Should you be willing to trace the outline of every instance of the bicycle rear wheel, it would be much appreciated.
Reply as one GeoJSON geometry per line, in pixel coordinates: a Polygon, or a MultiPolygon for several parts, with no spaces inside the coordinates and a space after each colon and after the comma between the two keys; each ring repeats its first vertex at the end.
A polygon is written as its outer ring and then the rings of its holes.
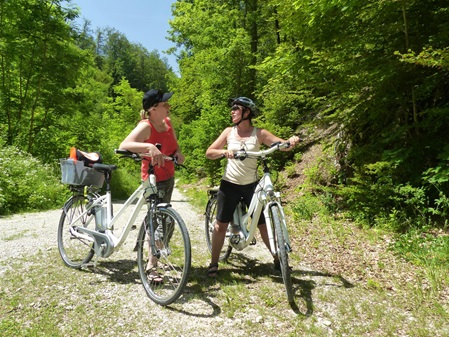
{"type": "MultiPolygon", "coordinates": [[[[206,207],[205,218],[205,230],[206,242],[210,253],[212,250],[212,235],[216,221],[217,207],[217,196],[211,196],[206,207]]],[[[229,238],[231,234],[231,228],[232,227],[228,226],[224,243],[222,248],[220,254],[219,260],[222,261],[226,260],[230,255],[232,251],[232,248],[229,243],[230,243],[229,238]]]]}
{"type": "Polygon", "coordinates": [[[84,264],[89,262],[94,255],[93,242],[85,235],[78,236],[77,227],[87,227],[95,229],[95,223],[94,216],[85,213],[85,206],[87,203],[87,198],[82,195],[78,195],[70,198],[63,207],[63,211],[61,215],[57,233],[58,241],[58,246],[59,252],[64,263],[68,266],[74,268],[79,268],[84,264]]]}
{"type": "Polygon", "coordinates": [[[288,252],[289,248],[285,239],[286,236],[284,232],[285,229],[281,222],[282,213],[278,205],[271,205],[270,210],[272,223],[275,231],[277,250],[277,254],[279,259],[281,272],[286,291],[287,297],[290,304],[294,302],[291,276],[291,272],[288,261],[288,252]]]}
{"type": "Polygon", "coordinates": [[[147,294],[154,302],[164,306],[171,304],[181,295],[186,285],[191,264],[191,247],[190,240],[186,225],[178,213],[173,208],[158,208],[153,223],[156,248],[160,251],[160,258],[153,257],[150,246],[150,237],[149,226],[146,218],[143,222],[138,235],[138,242],[137,246],[138,250],[137,256],[139,273],[145,290],[147,294]]]}

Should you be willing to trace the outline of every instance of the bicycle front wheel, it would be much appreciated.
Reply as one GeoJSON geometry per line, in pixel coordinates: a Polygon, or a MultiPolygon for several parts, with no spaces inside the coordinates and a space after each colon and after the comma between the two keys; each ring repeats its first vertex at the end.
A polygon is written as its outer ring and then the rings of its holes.
{"type": "Polygon", "coordinates": [[[145,290],[147,294],[154,302],[164,306],[171,304],[180,297],[186,285],[191,264],[191,247],[190,240],[187,228],[184,222],[178,213],[174,209],[170,208],[158,208],[153,219],[153,233],[150,233],[150,229],[146,218],[143,222],[138,235],[138,244],[137,242],[138,254],[137,256],[139,273],[145,290]],[[153,254],[150,243],[152,234],[154,235],[155,249],[160,253],[158,257],[153,254]]]}
{"type": "Polygon", "coordinates": [[[282,213],[278,205],[272,205],[270,209],[271,213],[273,226],[275,230],[277,250],[277,254],[279,259],[282,276],[286,291],[287,296],[289,303],[294,303],[292,284],[291,276],[291,272],[288,261],[288,250],[286,238],[285,228],[282,224],[281,219],[282,213]]]}
{"type": "Polygon", "coordinates": [[[89,262],[94,255],[93,242],[89,237],[78,232],[78,227],[87,227],[95,229],[95,221],[93,215],[88,215],[85,211],[85,206],[87,202],[87,198],[81,195],[77,195],[70,198],[63,207],[63,211],[61,215],[57,235],[59,252],[64,263],[68,266],[74,268],[79,268],[84,264],[89,262]]]}
{"type": "MultiPolygon", "coordinates": [[[[209,200],[206,207],[205,218],[205,233],[206,241],[209,251],[212,252],[212,236],[214,229],[216,221],[217,207],[217,196],[212,196],[209,200]]],[[[231,234],[231,229],[229,225],[228,227],[224,243],[221,250],[219,260],[222,261],[226,260],[230,255],[232,251],[232,247],[230,244],[229,238],[231,234]]]]}

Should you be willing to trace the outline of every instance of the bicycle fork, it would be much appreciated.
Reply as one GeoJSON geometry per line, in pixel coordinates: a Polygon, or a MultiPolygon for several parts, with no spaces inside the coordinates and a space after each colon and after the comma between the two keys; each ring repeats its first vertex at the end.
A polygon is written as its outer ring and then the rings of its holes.
{"type": "Polygon", "coordinates": [[[282,207],[277,201],[272,201],[268,203],[263,212],[266,220],[267,229],[270,247],[270,250],[273,256],[277,254],[277,250],[275,242],[274,232],[273,228],[271,210],[272,207],[276,207],[280,212],[279,216],[280,224],[286,245],[287,252],[289,253],[292,251],[289,236],[287,229],[284,212],[282,207]]]}
{"type": "MultiPolygon", "coordinates": [[[[151,250],[151,254],[158,259],[170,255],[171,251],[168,246],[173,230],[170,226],[175,226],[175,224],[168,221],[163,217],[158,217],[157,206],[155,201],[151,206],[151,209],[148,210],[146,217],[147,228],[146,229],[148,237],[148,243],[151,250]]],[[[163,206],[161,203],[159,206],[163,206]]]]}
{"type": "Polygon", "coordinates": [[[155,233],[153,220],[155,219],[156,215],[156,203],[152,201],[151,206],[146,215],[146,223],[147,225],[145,229],[148,236],[147,241],[148,244],[152,255],[158,259],[160,258],[160,252],[158,248],[156,246],[155,233]]]}

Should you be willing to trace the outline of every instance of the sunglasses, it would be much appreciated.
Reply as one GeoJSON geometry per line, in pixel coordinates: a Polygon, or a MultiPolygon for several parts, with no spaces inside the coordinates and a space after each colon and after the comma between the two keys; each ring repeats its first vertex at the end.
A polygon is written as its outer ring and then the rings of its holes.
{"type": "Polygon", "coordinates": [[[232,106],[231,110],[234,111],[239,110],[242,108],[239,106],[235,105],[233,106],[232,106]]]}

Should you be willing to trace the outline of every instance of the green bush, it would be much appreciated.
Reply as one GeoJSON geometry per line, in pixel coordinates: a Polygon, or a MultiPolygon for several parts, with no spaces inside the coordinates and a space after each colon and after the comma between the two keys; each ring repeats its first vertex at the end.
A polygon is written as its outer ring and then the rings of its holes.
{"type": "Polygon", "coordinates": [[[398,184],[395,180],[394,175],[395,163],[387,162],[377,162],[375,163],[366,165],[362,168],[355,171],[354,176],[348,180],[348,185],[340,188],[338,192],[345,202],[346,209],[350,212],[354,220],[362,224],[370,226],[379,226],[397,232],[403,232],[414,226],[421,227],[427,223],[427,202],[425,192],[422,187],[415,187],[408,184],[398,184]]]}
{"type": "Polygon", "coordinates": [[[124,162],[120,162],[122,165],[118,165],[118,169],[113,172],[113,178],[111,184],[112,194],[113,200],[126,200],[135,190],[139,185],[141,183],[140,164],[133,163],[129,159],[129,163],[135,166],[123,165],[124,162]]]}
{"type": "Polygon", "coordinates": [[[54,167],[42,163],[37,159],[15,147],[7,146],[0,149],[0,215],[4,215],[27,211],[32,211],[43,210],[61,207],[68,196],[68,189],[60,183],[60,171],[54,167]]]}

